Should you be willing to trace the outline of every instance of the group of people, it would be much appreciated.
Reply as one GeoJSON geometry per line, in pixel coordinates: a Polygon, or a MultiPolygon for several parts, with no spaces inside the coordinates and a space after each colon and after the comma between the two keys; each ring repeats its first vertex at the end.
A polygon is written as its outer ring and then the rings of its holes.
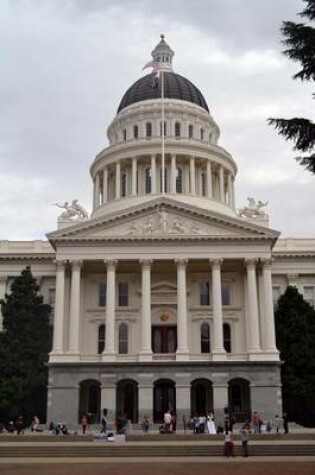
{"type": "MultiPolygon", "coordinates": [[[[14,434],[16,431],[17,435],[23,435],[25,430],[29,426],[25,421],[23,416],[19,415],[15,421],[12,420],[7,423],[8,424],[0,423],[0,433],[2,433],[6,432],[9,434],[14,434]]],[[[40,427],[40,422],[39,418],[35,415],[32,419],[30,426],[30,429],[32,433],[35,432],[42,432],[43,430],[41,426],[40,427]]]]}
{"type": "Polygon", "coordinates": [[[194,416],[190,418],[189,425],[189,429],[193,431],[193,433],[197,434],[201,434],[208,433],[211,435],[213,435],[217,433],[216,427],[215,425],[214,416],[213,412],[208,412],[207,416],[203,415],[199,415],[195,414],[194,416]]]}
{"type": "Polygon", "coordinates": [[[281,431],[281,425],[283,428],[283,433],[287,434],[289,431],[289,421],[287,413],[283,413],[283,418],[280,418],[277,413],[273,421],[268,419],[265,424],[260,414],[255,410],[252,415],[252,428],[254,433],[262,433],[262,429],[264,426],[265,431],[268,433],[272,432],[273,428],[277,434],[281,431]]]}

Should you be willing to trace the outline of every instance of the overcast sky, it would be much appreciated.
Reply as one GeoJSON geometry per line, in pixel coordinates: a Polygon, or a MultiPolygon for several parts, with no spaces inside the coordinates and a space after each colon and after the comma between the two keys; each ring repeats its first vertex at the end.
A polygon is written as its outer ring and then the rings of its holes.
{"type": "Polygon", "coordinates": [[[190,79],[202,92],[213,116],[221,130],[220,144],[232,154],[238,165],[236,184],[236,199],[238,208],[245,204],[247,195],[269,203],[272,227],[282,232],[283,237],[315,237],[314,200],[315,177],[301,168],[293,158],[292,145],[279,136],[266,122],[267,117],[314,117],[311,86],[291,79],[298,66],[281,55],[281,20],[302,20],[295,15],[305,7],[302,0],[122,0],[0,0],[0,239],[23,240],[44,238],[46,233],[55,229],[58,209],[49,203],[77,198],[90,212],[92,204],[92,183],[89,173],[89,167],[97,153],[107,145],[106,129],[115,114],[121,98],[128,87],[142,75],[142,67],[150,58],[151,49],[158,43],[160,33],[164,33],[167,41],[175,52],[174,70],[190,79]]]}

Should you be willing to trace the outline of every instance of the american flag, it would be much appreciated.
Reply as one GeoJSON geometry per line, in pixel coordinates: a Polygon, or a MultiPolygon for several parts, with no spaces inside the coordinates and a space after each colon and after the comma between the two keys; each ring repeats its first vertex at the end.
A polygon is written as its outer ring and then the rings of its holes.
{"type": "Polygon", "coordinates": [[[150,68],[154,69],[152,70],[157,70],[161,68],[161,64],[159,62],[151,60],[152,61],[147,62],[143,68],[143,70],[150,68]]]}

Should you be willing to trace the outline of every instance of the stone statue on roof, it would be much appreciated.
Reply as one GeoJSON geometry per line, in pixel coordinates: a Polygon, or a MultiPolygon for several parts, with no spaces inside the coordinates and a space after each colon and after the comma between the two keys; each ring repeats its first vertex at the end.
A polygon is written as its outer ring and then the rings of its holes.
{"type": "Polygon", "coordinates": [[[68,219],[72,220],[79,219],[88,219],[88,214],[86,210],[78,203],[78,199],[73,199],[70,205],[68,201],[66,201],[62,203],[58,202],[54,203],[56,206],[62,209],[65,209],[58,218],[63,219],[68,219]]]}
{"type": "Polygon", "coordinates": [[[266,217],[268,216],[266,212],[261,208],[263,208],[268,205],[268,200],[267,202],[263,202],[259,200],[258,199],[257,203],[255,199],[251,197],[247,197],[248,204],[238,210],[238,213],[240,217],[249,218],[253,218],[266,217]]]}

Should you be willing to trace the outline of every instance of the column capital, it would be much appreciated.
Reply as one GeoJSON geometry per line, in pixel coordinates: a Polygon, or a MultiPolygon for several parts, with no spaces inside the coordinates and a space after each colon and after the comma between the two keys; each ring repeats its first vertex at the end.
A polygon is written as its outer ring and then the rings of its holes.
{"type": "Polygon", "coordinates": [[[83,260],[72,260],[70,261],[69,261],[71,265],[72,268],[81,268],[83,265],[83,260]]]}
{"type": "Polygon", "coordinates": [[[63,270],[66,265],[67,265],[68,261],[66,260],[61,260],[57,259],[53,261],[56,266],[58,272],[58,270],[63,270]]]}
{"type": "Polygon", "coordinates": [[[221,267],[222,263],[223,263],[223,259],[221,258],[217,259],[209,259],[210,266],[213,268],[217,267],[221,267]]]}
{"type": "Polygon", "coordinates": [[[245,265],[247,268],[254,267],[255,267],[258,261],[258,259],[256,258],[248,258],[244,260],[245,265]]]}
{"type": "Polygon", "coordinates": [[[186,268],[188,264],[188,259],[175,259],[175,264],[176,264],[178,268],[186,268]]]}
{"type": "Polygon", "coordinates": [[[141,266],[141,267],[145,269],[145,268],[150,269],[153,263],[153,260],[149,259],[140,259],[139,262],[141,266]]]}
{"type": "Polygon", "coordinates": [[[104,262],[108,269],[111,268],[115,268],[117,266],[118,262],[118,260],[112,259],[107,259],[109,260],[104,260],[104,262]]]}
{"type": "Polygon", "coordinates": [[[260,259],[261,264],[263,268],[271,268],[272,264],[272,263],[274,259],[270,258],[263,258],[265,259],[260,259]]]}

